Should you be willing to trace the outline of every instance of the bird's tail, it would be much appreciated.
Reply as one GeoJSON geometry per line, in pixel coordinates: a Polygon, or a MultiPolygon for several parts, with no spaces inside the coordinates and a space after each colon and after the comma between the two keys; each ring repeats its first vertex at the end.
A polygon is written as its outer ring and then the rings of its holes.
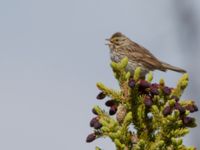
{"type": "Polygon", "coordinates": [[[182,73],[186,73],[186,70],[183,69],[178,67],[173,66],[164,62],[162,62],[163,67],[169,70],[170,70],[182,73]]]}

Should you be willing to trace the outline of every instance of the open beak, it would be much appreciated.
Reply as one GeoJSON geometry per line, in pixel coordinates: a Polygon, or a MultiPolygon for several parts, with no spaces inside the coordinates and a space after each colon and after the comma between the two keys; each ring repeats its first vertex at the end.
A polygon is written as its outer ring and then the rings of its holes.
{"type": "Polygon", "coordinates": [[[104,45],[109,45],[107,46],[111,45],[111,43],[110,39],[104,39],[109,42],[104,45]]]}

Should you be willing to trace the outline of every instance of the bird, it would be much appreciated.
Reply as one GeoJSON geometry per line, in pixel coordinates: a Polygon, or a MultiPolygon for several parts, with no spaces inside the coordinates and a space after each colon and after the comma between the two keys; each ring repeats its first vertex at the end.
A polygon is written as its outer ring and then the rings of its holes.
{"type": "Polygon", "coordinates": [[[150,71],[158,70],[166,72],[168,70],[170,70],[181,73],[186,73],[186,70],[183,69],[169,64],[160,60],[153,55],[149,50],[133,41],[126,36],[120,32],[115,32],[109,39],[105,39],[109,42],[107,44],[110,50],[110,57],[112,61],[117,63],[121,61],[124,57],[127,57],[128,59],[128,64],[126,68],[126,70],[130,72],[132,74],[134,74],[134,70],[138,67],[142,68],[141,69],[141,76],[144,76],[150,71]]]}

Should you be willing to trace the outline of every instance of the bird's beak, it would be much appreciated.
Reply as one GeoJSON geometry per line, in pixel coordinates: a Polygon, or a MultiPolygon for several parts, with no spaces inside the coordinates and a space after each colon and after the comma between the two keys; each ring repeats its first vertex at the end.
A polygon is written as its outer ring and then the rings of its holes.
{"type": "Polygon", "coordinates": [[[104,39],[109,42],[104,45],[109,45],[107,46],[111,45],[111,43],[110,39],[104,39]]]}

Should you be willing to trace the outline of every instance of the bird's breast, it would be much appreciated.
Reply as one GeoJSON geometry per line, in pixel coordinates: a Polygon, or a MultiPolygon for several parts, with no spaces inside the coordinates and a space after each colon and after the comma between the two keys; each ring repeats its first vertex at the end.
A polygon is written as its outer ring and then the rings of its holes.
{"type": "Polygon", "coordinates": [[[119,61],[123,58],[122,57],[118,52],[115,51],[117,50],[110,50],[110,56],[112,61],[117,62],[121,62],[119,61]]]}

